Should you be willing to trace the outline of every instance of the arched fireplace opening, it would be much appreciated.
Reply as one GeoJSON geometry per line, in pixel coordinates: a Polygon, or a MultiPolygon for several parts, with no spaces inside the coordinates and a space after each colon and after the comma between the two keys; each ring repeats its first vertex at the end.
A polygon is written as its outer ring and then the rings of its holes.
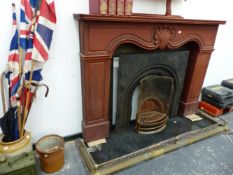
{"type": "MultiPolygon", "coordinates": [[[[150,76],[158,76],[170,78],[173,80],[173,84],[172,91],[169,96],[168,108],[165,113],[170,117],[174,117],[178,115],[179,111],[180,100],[181,98],[186,71],[187,66],[189,61],[189,54],[195,46],[189,43],[183,46],[178,49],[153,50],[149,50],[143,49],[135,45],[127,43],[119,46],[114,53],[112,64],[111,88],[110,97],[111,101],[110,106],[110,120],[113,125],[115,124],[116,131],[129,127],[132,109],[132,104],[137,106],[137,102],[132,103],[133,96],[135,89],[140,86],[140,81],[150,76]]],[[[161,91],[167,87],[160,87],[161,91]]],[[[159,94],[159,90],[157,93],[159,94]]]]}

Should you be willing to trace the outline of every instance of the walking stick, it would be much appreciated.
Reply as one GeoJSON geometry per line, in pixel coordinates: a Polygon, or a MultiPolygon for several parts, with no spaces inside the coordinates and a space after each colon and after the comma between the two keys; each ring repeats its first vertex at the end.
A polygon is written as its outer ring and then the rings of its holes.
{"type": "Polygon", "coordinates": [[[4,91],[3,82],[3,78],[5,74],[5,72],[2,72],[0,79],[1,79],[1,90],[2,102],[4,115],[6,113],[6,109],[5,98],[4,91]]]}
{"type": "MultiPolygon", "coordinates": [[[[20,102],[21,101],[17,102],[17,114],[18,128],[20,138],[21,136],[21,127],[22,123],[21,118],[22,120],[21,115],[22,112],[20,102]]],[[[19,81],[21,81],[22,71],[22,50],[23,50],[20,46],[19,51],[19,81]]],[[[24,86],[21,86],[18,90],[17,94],[21,93],[22,87],[24,86]]],[[[18,98],[21,96],[20,94],[18,98]]]]}
{"type": "Polygon", "coordinates": [[[19,51],[19,78],[21,81],[22,69],[22,50],[23,50],[20,46],[19,51]]]}
{"type": "Polygon", "coordinates": [[[18,88],[17,95],[18,96],[17,103],[17,116],[18,126],[19,136],[21,136],[22,121],[21,112],[22,114],[21,106],[20,101],[21,103],[21,99],[20,99],[22,92],[22,88],[23,90],[24,85],[22,85],[18,88]]]}
{"type": "MultiPolygon", "coordinates": [[[[22,137],[24,133],[24,130],[28,114],[28,109],[30,93],[30,89],[32,80],[34,65],[35,64],[34,60],[30,60],[32,61],[31,64],[31,70],[30,75],[28,89],[29,87],[29,92],[26,92],[26,99],[24,108],[23,113],[23,120],[22,124],[20,137],[22,137]]],[[[36,15],[35,15],[32,21],[33,21],[32,23],[31,32],[34,32],[36,20],[36,15]]]]}
{"type": "MultiPolygon", "coordinates": [[[[20,102],[19,100],[17,103],[17,115],[18,127],[19,135],[21,138],[21,133],[22,123],[21,118],[22,120],[21,115],[22,112],[20,102]]],[[[21,46],[19,49],[19,79],[21,82],[22,70],[22,52],[23,50],[21,46]]],[[[18,90],[17,94],[21,93],[21,91],[23,86],[21,86],[18,90]]],[[[19,98],[21,95],[18,96],[18,97],[19,98]]]]}
{"type": "Polygon", "coordinates": [[[28,110],[29,100],[30,94],[29,96],[30,92],[30,87],[32,82],[32,78],[34,66],[35,62],[34,64],[34,60],[32,60],[31,70],[30,75],[28,86],[29,90],[29,92],[26,92],[26,100],[25,104],[26,103],[24,107],[23,118],[22,126],[21,131],[20,137],[22,137],[24,133],[24,129],[26,122],[28,114],[28,110]]]}
{"type": "Polygon", "coordinates": [[[28,108],[26,120],[25,123],[26,123],[28,116],[30,112],[31,107],[33,102],[36,97],[37,90],[41,87],[42,87],[42,86],[46,88],[45,97],[47,97],[49,92],[49,87],[45,84],[41,84],[37,82],[34,82],[34,81],[30,84],[36,87],[33,93],[32,94],[30,101],[29,99],[30,105],[29,103],[27,110],[28,108]]]}
{"type": "MultiPolygon", "coordinates": [[[[32,58],[31,69],[30,75],[29,82],[28,88],[29,86],[29,91],[27,92],[26,93],[26,98],[25,105],[23,111],[23,119],[21,131],[20,137],[22,137],[24,133],[24,129],[28,115],[28,110],[29,100],[30,94],[30,89],[32,81],[33,71],[35,62],[32,58]]],[[[39,0],[36,6],[36,8],[34,16],[32,20],[32,24],[31,31],[32,32],[34,33],[36,21],[37,14],[41,1],[42,0],[39,0]]]]}

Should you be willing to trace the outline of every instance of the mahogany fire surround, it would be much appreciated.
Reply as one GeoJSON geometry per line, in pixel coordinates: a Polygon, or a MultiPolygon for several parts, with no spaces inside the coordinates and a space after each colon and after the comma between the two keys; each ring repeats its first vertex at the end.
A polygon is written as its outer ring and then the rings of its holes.
{"type": "Polygon", "coordinates": [[[166,49],[176,49],[186,45],[189,48],[190,54],[185,78],[184,87],[182,92],[179,110],[180,115],[186,115],[195,113],[197,111],[199,102],[198,100],[210,58],[213,50],[219,24],[225,24],[225,21],[195,20],[191,20],[167,16],[147,15],[123,16],[108,16],[75,14],[74,17],[78,22],[80,39],[80,49],[81,69],[82,83],[83,117],[82,125],[83,129],[83,135],[85,142],[88,142],[108,137],[110,124],[109,119],[109,113],[110,89],[112,58],[115,51],[120,45],[130,43],[147,50],[166,49]]]}

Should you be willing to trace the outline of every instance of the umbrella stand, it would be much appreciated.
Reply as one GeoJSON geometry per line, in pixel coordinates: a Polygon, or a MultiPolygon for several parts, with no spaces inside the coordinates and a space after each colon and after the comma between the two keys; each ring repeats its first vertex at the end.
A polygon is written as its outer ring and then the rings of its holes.
{"type": "Polygon", "coordinates": [[[5,96],[3,82],[3,78],[5,74],[5,72],[2,72],[0,79],[1,83],[1,94],[2,98],[3,112],[5,115],[6,111],[6,107],[5,100],[5,96]]]}

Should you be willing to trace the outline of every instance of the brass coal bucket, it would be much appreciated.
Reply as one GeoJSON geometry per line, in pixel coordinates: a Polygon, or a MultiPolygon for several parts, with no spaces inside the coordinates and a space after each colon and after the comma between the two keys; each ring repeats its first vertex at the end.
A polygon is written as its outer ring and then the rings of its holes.
{"type": "Polygon", "coordinates": [[[29,132],[25,132],[25,134],[20,138],[19,139],[12,142],[3,142],[3,139],[4,135],[2,134],[0,134],[0,157],[2,156],[7,158],[8,157],[13,157],[19,155],[23,153],[27,153],[32,151],[32,146],[30,133],[29,132]]]}
{"type": "Polygon", "coordinates": [[[40,166],[42,170],[43,171],[47,173],[53,173],[58,171],[63,167],[64,163],[64,140],[61,136],[55,135],[49,135],[42,137],[36,144],[36,151],[39,156],[40,162],[40,166]]]}

